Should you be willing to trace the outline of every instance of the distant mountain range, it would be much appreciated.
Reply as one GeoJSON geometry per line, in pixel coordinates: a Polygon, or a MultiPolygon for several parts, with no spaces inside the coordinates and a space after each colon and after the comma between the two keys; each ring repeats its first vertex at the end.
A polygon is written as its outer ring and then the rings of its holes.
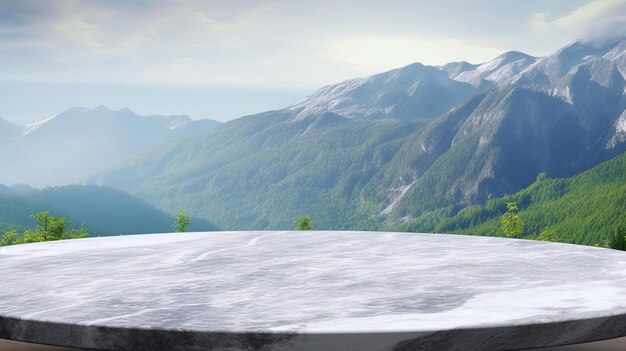
{"type": "Polygon", "coordinates": [[[124,189],[160,208],[171,210],[183,206],[199,217],[214,219],[221,227],[258,229],[289,228],[296,215],[310,212],[318,229],[373,229],[397,225],[450,206],[455,212],[470,205],[516,192],[530,185],[542,171],[549,177],[570,177],[626,151],[626,39],[603,47],[576,42],[545,57],[533,57],[520,52],[508,52],[487,63],[477,65],[464,62],[456,62],[437,67],[414,64],[395,70],[326,87],[282,110],[270,111],[234,120],[217,127],[209,134],[173,143],[89,178],[88,182],[124,189]]]}
{"type": "MultiPolygon", "coordinates": [[[[47,188],[42,190],[38,190],[21,186],[11,188],[0,184],[0,235],[9,230],[14,229],[22,230],[34,227],[35,222],[29,215],[48,210],[52,216],[67,217],[71,226],[75,227],[85,224],[92,236],[168,232],[173,232],[174,217],[145,203],[137,198],[118,190],[94,186],[81,186],[77,185],[47,188]]],[[[191,230],[199,231],[216,230],[215,226],[201,219],[192,218],[191,230]]]]}
{"type": "Polygon", "coordinates": [[[92,109],[74,107],[53,117],[25,125],[15,125],[0,118],[0,162],[3,166],[0,176],[0,183],[10,184],[25,183],[36,187],[77,183],[86,177],[168,142],[179,140],[204,133],[217,126],[219,122],[207,119],[194,121],[187,116],[139,116],[128,109],[113,110],[102,106],[92,109]]]}

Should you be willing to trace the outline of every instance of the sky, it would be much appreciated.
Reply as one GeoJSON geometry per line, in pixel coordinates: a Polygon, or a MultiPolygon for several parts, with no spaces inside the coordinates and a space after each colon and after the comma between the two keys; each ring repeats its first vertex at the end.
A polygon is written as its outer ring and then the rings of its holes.
{"type": "Polygon", "coordinates": [[[155,0],[0,0],[0,118],[19,123],[47,118],[73,106],[94,107],[102,104],[112,108],[128,107],[141,114],[186,114],[194,118],[211,118],[224,121],[245,115],[284,107],[323,86],[351,78],[370,75],[416,62],[437,66],[452,61],[486,62],[506,51],[515,50],[538,56],[546,55],[576,40],[599,42],[626,35],[626,0],[464,0],[378,1],[364,0],[320,1],[300,0],[155,0]]]}

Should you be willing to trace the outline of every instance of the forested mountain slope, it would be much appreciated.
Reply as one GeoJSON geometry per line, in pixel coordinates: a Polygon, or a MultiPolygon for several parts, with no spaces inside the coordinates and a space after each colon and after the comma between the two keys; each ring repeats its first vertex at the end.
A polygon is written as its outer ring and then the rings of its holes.
{"type": "Polygon", "coordinates": [[[491,200],[482,205],[470,206],[457,213],[452,207],[423,214],[422,216],[396,228],[398,230],[456,233],[497,236],[502,236],[501,217],[507,209],[506,203],[515,201],[520,209],[519,215],[523,220],[525,228],[522,237],[538,234],[544,227],[551,226],[561,241],[580,244],[600,244],[608,240],[620,224],[626,224],[626,153],[625,153],[571,178],[548,178],[543,174],[530,186],[514,194],[491,200]]]}
{"type": "Polygon", "coordinates": [[[570,177],[626,151],[625,95],[626,83],[622,71],[623,55],[618,54],[624,40],[604,47],[575,43],[545,57],[537,58],[516,52],[507,53],[486,64],[451,63],[437,68],[416,64],[369,77],[351,80],[327,87],[284,109],[245,117],[226,123],[199,137],[169,145],[89,178],[88,182],[124,189],[158,207],[171,211],[182,206],[198,217],[214,219],[219,225],[235,229],[274,229],[291,227],[296,214],[311,213],[318,229],[373,229],[398,224],[451,205],[457,209],[516,192],[528,186],[544,171],[548,177],[570,177]]]}
{"type": "MultiPolygon", "coordinates": [[[[29,215],[44,211],[50,211],[50,215],[57,217],[68,217],[71,226],[76,227],[84,223],[92,235],[109,235],[166,232],[172,232],[174,220],[173,216],[155,208],[132,196],[118,190],[94,186],[64,186],[32,191],[22,195],[14,194],[0,194],[0,233],[13,229],[21,230],[34,226],[35,222],[29,215]]],[[[215,226],[203,220],[193,218],[190,230],[202,231],[207,230],[217,230],[215,226]]]]}

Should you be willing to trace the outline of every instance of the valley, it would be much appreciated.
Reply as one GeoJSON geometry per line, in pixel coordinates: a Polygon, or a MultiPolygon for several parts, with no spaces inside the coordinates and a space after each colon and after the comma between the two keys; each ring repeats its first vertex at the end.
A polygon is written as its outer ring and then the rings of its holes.
{"type": "MultiPolygon", "coordinates": [[[[439,212],[453,217],[462,209],[517,192],[531,185],[542,172],[549,178],[569,178],[624,153],[626,145],[622,126],[626,107],[624,40],[600,47],[576,42],[545,57],[533,57],[517,52],[506,53],[485,64],[452,63],[437,67],[415,64],[369,77],[354,79],[326,87],[282,110],[270,111],[228,122],[203,135],[171,144],[88,178],[86,183],[110,186],[127,191],[168,212],[184,205],[195,216],[212,219],[216,224],[234,229],[287,229],[298,214],[310,213],[319,229],[360,229],[407,228],[425,231],[435,230],[438,224],[418,225],[439,212]]],[[[572,236],[570,242],[583,242],[587,240],[572,236]]],[[[613,218],[623,209],[614,207],[613,218]]]]}
{"type": "Polygon", "coordinates": [[[56,196],[61,202],[51,200],[52,193],[91,192],[91,201],[113,190],[95,190],[102,186],[125,191],[164,213],[149,218],[166,218],[183,209],[204,224],[198,228],[289,230],[297,216],[307,213],[314,219],[316,229],[391,230],[501,235],[499,218],[506,210],[506,202],[516,202],[526,223],[523,238],[539,234],[542,228],[553,227],[564,242],[598,244],[606,241],[625,211],[623,186],[626,127],[626,39],[601,46],[575,42],[545,57],[535,57],[512,50],[482,64],[454,62],[439,66],[413,64],[386,72],[329,85],[285,108],[242,117],[222,124],[211,120],[194,121],[185,116],[138,116],[128,109],[112,110],[102,106],[91,110],[74,108],[52,118],[20,127],[3,120],[1,157],[3,164],[12,164],[0,180],[8,184],[25,183],[39,187],[60,184],[91,184],[99,187],[54,188],[35,192],[27,201],[40,201],[72,217],[91,223],[103,233],[163,231],[166,221],[151,220],[155,227],[129,227],[109,228],[81,205],[72,205],[72,196],[56,196]]]}

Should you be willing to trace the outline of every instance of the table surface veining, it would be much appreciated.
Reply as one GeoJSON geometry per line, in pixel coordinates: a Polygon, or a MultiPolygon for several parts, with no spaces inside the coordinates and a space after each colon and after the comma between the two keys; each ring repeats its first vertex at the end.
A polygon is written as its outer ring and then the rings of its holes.
{"type": "Polygon", "coordinates": [[[161,234],[95,238],[0,247],[0,338],[60,345],[115,350],[160,348],[187,350],[308,350],[325,349],[350,350],[461,350],[460,344],[470,350],[507,349],[564,344],[626,335],[626,253],[607,249],[524,240],[450,235],[368,232],[310,231],[251,231],[161,234]]]}

